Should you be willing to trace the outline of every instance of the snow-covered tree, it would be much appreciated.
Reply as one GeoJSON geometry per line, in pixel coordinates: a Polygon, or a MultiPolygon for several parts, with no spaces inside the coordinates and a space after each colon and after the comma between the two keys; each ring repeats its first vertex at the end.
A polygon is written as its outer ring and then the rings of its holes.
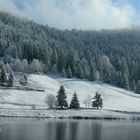
{"type": "Polygon", "coordinates": [[[59,106],[62,110],[65,106],[66,109],[68,106],[68,104],[66,99],[67,99],[66,93],[64,87],[65,86],[60,86],[60,88],[58,92],[58,95],[56,96],[58,105],[58,108],[59,106]]]}
{"type": "Polygon", "coordinates": [[[67,53],[66,66],[67,69],[71,68],[70,69],[73,77],[74,76],[75,76],[76,69],[76,65],[79,60],[78,52],[71,47],[67,53]]]}
{"type": "Polygon", "coordinates": [[[11,72],[8,78],[8,82],[7,86],[12,87],[13,85],[14,80],[14,76],[12,72],[11,72]]]}
{"type": "Polygon", "coordinates": [[[48,94],[45,101],[49,108],[53,108],[56,104],[56,99],[54,95],[50,94],[48,94]]]}
{"type": "Polygon", "coordinates": [[[55,64],[57,64],[58,60],[58,58],[56,50],[57,49],[53,49],[51,58],[51,62],[52,66],[55,64]]]}
{"type": "Polygon", "coordinates": [[[77,65],[76,75],[77,77],[82,79],[84,76],[83,68],[81,63],[80,61],[77,65]]]}
{"type": "Polygon", "coordinates": [[[140,80],[138,80],[136,88],[136,93],[140,94],[140,80]]]}
{"type": "Polygon", "coordinates": [[[4,66],[1,68],[0,81],[1,85],[3,86],[6,82],[7,80],[5,67],[4,66]]]}
{"type": "Polygon", "coordinates": [[[2,59],[0,59],[0,70],[4,65],[4,63],[2,59]]]}
{"type": "Polygon", "coordinates": [[[133,79],[132,83],[131,90],[135,92],[136,92],[136,87],[137,89],[135,81],[133,79]]]}
{"type": "Polygon", "coordinates": [[[127,73],[124,73],[122,76],[122,87],[128,90],[130,89],[129,86],[129,82],[128,78],[127,73]]]}
{"type": "Polygon", "coordinates": [[[96,72],[94,68],[93,67],[90,69],[89,80],[94,81],[96,80],[95,73],[96,75],[95,71],[96,72]]]}
{"type": "Polygon", "coordinates": [[[79,101],[77,96],[76,91],[73,95],[72,100],[71,98],[70,109],[79,109],[80,107],[79,101]]]}
{"type": "Polygon", "coordinates": [[[22,64],[20,59],[18,58],[16,58],[12,60],[12,64],[11,65],[13,70],[16,71],[21,71],[22,69],[22,64]]]}
{"type": "Polygon", "coordinates": [[[38,72],[42,72],[43,70],[42,71],[42,66],[41,62],[37,59],[35,59],[31,62],[30,67],[30,72],[34,72],[32,73],[38,72]]]}
{"type": "Polygon", "coordinates": [[[12,71],[12,70],[11,66],[7,63],[6,62],[5,67],[6,73],[11,73],[12,71]]]}
{"type": "Polygon", "coordinates": [[[63,68],[62,72],[62,76],[65,77],[66,75],[65,69],[63,68]]]}
{"type": "Polygon", "coordinates": [[[100,70],[102,75],[100,76],[102,76],[102,80],[105,82],[110,83],[111,82],[111,78],[112,68],[113,67],[108,56],[102,56],[100,59],[100,70]]]}
{"type": "Polygon", "coordinates": [[[72,76],[72,72],[70,66],[67,71],[67,78],[71,78],[72,76]]]}
{"type": "Polygon", "coordinates": [[[97,69],[95,73],[95,78],[96,80],[100,80],[101,78],[100,73],[97,69]]]}
{"type": "Polygon", "coordinates": [[[99,107],[102,108],[102,104],[103,105],[101,96],[97,91],[96,94],[94,98],[93,99],[92,103],[92,107],[95,108],[99,109],[99,107]]]}
{"type": "Polygon", "coordinates": [[[87,107],[85,108],[89,108],[91,105],[91,101],[92,99],[90,94],[87,94],[84,100],[83,99],[83,104],[87,107]]]}
{"type": "Polygon", "coordinates": [[[22,62],[22,72],[27,72],[28,67],[28,63],[27,59],[23,59],[22,62]]]}
{"type": "Polygon", "coordinates": [[[20,78],[19,82],[21,85],[26,86],[28,84],[28,80],[26,75],[25,74],[20,78]]]}

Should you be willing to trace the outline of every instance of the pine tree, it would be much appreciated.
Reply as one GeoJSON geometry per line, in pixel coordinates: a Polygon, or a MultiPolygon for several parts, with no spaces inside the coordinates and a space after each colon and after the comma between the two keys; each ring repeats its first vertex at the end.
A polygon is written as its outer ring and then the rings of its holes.
{"type": "Polygon", "coordinates": [[[96,70],[92,67],[90,70],[90,73],[89,80],[94,81],[96,80],[95,71],[96,70]]]}
{"type": "Polygon", "coordinates": [[[8,86],[11,87],[13,86],[14,78],[13,73],[11,72],[8,78],[8,86]]]}
{"type": "Polygon", "coordinates": [[[58,57],[57,54],[56,49],[53,49],[51,60],[52,67],[55,63],[56,65],[58,61],[58,57]]]}
{"type": "Polygon", "coordinates": [[[131,89],[129,87],[129,83],[127,73],[124,73],[122,77],[122,87],[128,90],[131,89]]]}
{"type": "Polygon", "coordinates": [[[136,92],[136,85],[134,79],[132,82],[132,88],[131,86],[132,91],[136,92]]]}
{"type": "Polygon", "coordinates": [[[68,104],[66,98],[67,100],[67,98],[64,87],[62,86],[60,86],[60,88],[58,92],[57,98],[58,108],[59,106],[62,110],[63,108],[64,107],[68,107],[68,104]]]}
{"type": "Polygon", "coordinates": [[[84,76],[84,74],[81,62],[79,62],[77,66],[76,75],[77,77],[82,79],[84,76]]]}
{"type": "Polygon", "coordinates": [[[101,71],[100,71],[102,75],[101,76],[103,81],[107,83],[111,83],[111,75],[112,71],[111,71],[113,66],[112,65],[108,56],[102,56],[100,59],[100,64],[101,66],[100,67],[101,71]]]}
{"type": "Polygon", "coordinates": [[[0,59],[0,69],[4,67],[4,63],[2,59],[0,59]]]}
{"type": "Polygon", "coordinates": [[[98,108],[96,109],[100,108],[98,107],[102,108],[102,104],[103,105],[101,96],[97,91],[96,94],[94,98],[92,99],[94,99],[92,103],[92,107],[94,108],[98,108]]]}
{"type": "Polygon", "coordinates": [[[76,71],[75,67],[76,69],[76,65],[79,60],[78,52],[72,48],[71,47],[69,51],[68,51],[66,63],[66,68],[69,69],[69,67],[70,67],[72,75],[74,76],[76,71]]]}
{"type": "Polygon", "coordinates": [[[71,78],[72,76],[71,68],[69,67],[67,71],[67,78],[71,78]]]}
{"type": "Polygon", "coordinates": [[[3,84],[6,83],[7,78],[6,77],[6,73],[4,65],[1,69],[1,73],[0,78],[1,85],[5,85],[3,84]]]}
{"type": "Polygon", "coordinates": [[[116,80],[118,81],[116,81],[118,86],[121,87],[122,87],[122,75],[121,71],[119,71],[117,72],[117,76],[116,80]]]}
{"type": "Polygon", "coordinates": [[[23,77],[20,78],[19,83],[24,86],[26,86],[28,84],[28,80],[26,75],[24,73],[23,77]]]}
{"type": "Polygon", "coordinates": [[[122,74],[126,73],[128,76],[129,71],[128,73],[128,65],[125,58],[123,57],[121,61],[121,70],[122,74]]]}
{"type": "Polygon", "coordinates": [[[59,52],[58,58],[57,67],[57,68],[59,72],[62,72],[63,68],[64,70],[65,64],[65,55],[63,49],[59,52]]]}
{"type": "Polygon", "coordinates": [[[136,93],[140,94],[140,80],[138,80],[136,89],[136,93]]]}
{"type": "Polygon", "coordinates": [[[65,69],[63,68],[62,72],[62,76],[65,77],[66,75],[65,69]]]}
{"type": "Polygon", "coordinates": [[[73,95],[70,105],[70,109],[79,109],[80,107],[79,101],[77,96],[76,91],[73,95]]]}

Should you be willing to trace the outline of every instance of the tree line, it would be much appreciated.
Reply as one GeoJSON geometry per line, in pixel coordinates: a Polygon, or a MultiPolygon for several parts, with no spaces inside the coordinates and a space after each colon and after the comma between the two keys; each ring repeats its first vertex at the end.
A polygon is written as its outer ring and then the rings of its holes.
{"type": "MultiPolygon", "coordinates": [[[[8,64],[4,64],[2,60],[0,60],[0,86],[3,87],[14,87],[15,78],[14,73],[10,65],[8,64]]],[[[28,84],[27,76],[24,74],[23,73],[19,79],[19,81],[18,81],[20,85],[25,86],[28,84]]]]}
{"type": "Polygon", "coordinates": [[[31,73],[40,72],[47,73],[51,71],[60,74],[65,77],[71,78],[72,77],[76,77],[82,79],[87,79],[93,81],[98,80],[124,88],[128,90],[131,90],[139,94],[140,94],[140,53],[140,32],[139,28],[128,29],[112,30],[89,31],[71,30],[61,30],[38,24],[31,20],[28,20],[24,18],[15,17],[8,13],[0,12],[0,56],[3,62],[6,67],[11,67],[13,71],[21,71],[27,73],[31,73]]]}
{"type": "MultiPolygon", "coordinates": [[[[54,108],[61,109],[80,109],[80,103],[76,92],[74,93],[70,103],[68,106],[67,97],[64,86],[60,86],[60,88],[58,92],[56,98],[54,95],[50,94],[47,95],[46,99],[46,103],[50,109],[54,108]]],[[[90,102],[92,103],[92,107],[95,108],[97,108],[98,109],[103,107],[103,101],[100,94],[97,91],[94,97],[95,98],[90,98],[90,102]]]]}

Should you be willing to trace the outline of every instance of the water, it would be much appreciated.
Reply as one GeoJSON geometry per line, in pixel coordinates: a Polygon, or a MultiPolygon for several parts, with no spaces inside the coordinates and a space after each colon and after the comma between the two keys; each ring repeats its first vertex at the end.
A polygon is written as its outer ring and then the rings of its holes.
{"type": "Polygon", "coordinates": [[[15,120],[11,119],[13,120],[0,120],[0,140],[140,140],[140,122],[124,121],[109,121],[101,120],[103,121],[93,120],[55,120],[51,119],[45,120],[33,120],[29,119],[21,120],[15,120]]]}

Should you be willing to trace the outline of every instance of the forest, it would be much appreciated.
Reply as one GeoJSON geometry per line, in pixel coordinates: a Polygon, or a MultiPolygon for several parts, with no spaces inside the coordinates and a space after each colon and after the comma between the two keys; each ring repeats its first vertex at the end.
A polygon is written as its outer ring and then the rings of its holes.
{"type": "Polygon", "coordinates": [[[100,81],[133,91],[136,93],[140,94],[140,28],[137,27],[129,29],[103,30],[96,31],[72,30],[60,30],[36,23],[32,20],[11,15],[10,13],[0,12],[0,68],[1,70],[0,75],[5,72],[10,74],[12,70],[27,73],[43,73],[54,72],[60,74],[61,76],[70,78],[75,77],[82,79],[86,79],[92,81],[100,81]]]}

